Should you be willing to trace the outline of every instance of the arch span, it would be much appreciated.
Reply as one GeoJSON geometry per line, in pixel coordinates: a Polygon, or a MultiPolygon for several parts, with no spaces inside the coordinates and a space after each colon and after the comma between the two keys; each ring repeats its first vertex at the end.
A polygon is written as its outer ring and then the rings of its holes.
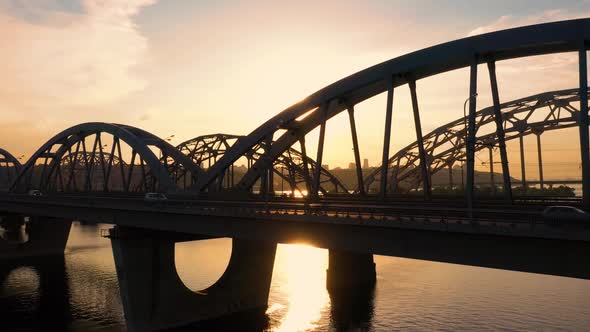
{"type": "MultiPolygon", "coordinates": [[[[502,123],[506,141],[517,139],[531,134],[540,135],[546,131],[575,127],[579,125],[579,108],[575,103],[580,100],[579,89],[564,90],[541,93],[501,104],[502,123]]],[[[429,174],[433,175],[447,167],[452,167],[455,162],[466,159],[466,117],[461,117],[434,130],[423,136],[423,140],[428,162],[429,174]]],[[[418,142],[413,142],[393,155],[388,162],[389,175],[388,184],[388,191],[393,192],[417,189],[422,182],[422,176],[419,166],[418,142]]],[[[498,138],[494,129],[490,130],[490,126],[494,125],[494,107],[490,106],[477,112],[475,122],[476,132],[484,131],[481,135],[476,136],[475,152],[488,148],[496,148],[498,144],[498,138]]],[[[379,182],[382,170],[376,169],[364,179],[365,191],[376,190],[374,184],[379,182]]]]}
{"type": "Polygon", "coordinates": [[[201,173],[200,168],[170,144],[154,135],[138,128],[120,124],[106,123],[85,123],[66,129],[52,138],[36,151],[23,167],[12,187],[13,191],[23,192],[32,189],[61,192],[80,191],[175,191],[176,187],[172,178],[168,172],[167,165],[174,162],[189,172],[201,173]],[[162,157],[156,156],[157,152],[162,157]],[[104,144],[107,140],[110,144],[104,144]]]}
{"type": "MultiPolygon", "coordinates": [[[[310,174],[314,173],[318,164],[311,158],[307,157],[295,148],[289,148],[273,162],[272,173],[268,175],[266,188],[270,191],[280,187],[283,192],[287,189],[292,193],[298,192],[302,194],[308,191],[310,174]],[[272,177],[277,177],[281,184],[277,183],[273,185],[272,177]],[[283,183],[287,184],[285,188],[281,188],[283,183]]],[[[178,145],[177,149],[190,158],[203,169],[209,169],[215,165],[219,159],[223,157],[243,136],[227,134],[212,134],[197,137],[186,141],[178,145]]],[[[245,165],[236,165],[235,161],[226,171],[219,183],[221,187],[228,189],[234,187],[235,183],[258,161],[267,149],[268,141],[256,145],[244,155],[245,165]]],[[[348,189],[342,184],[340,180],[322,166],[320,172],[321,176],[319,190],[324,194],[331,192],[348,193],[348,189]]],[[[171,173],[176,175],[176,181],[182,187],[187,188],[194,184],[195,178],[187,179],[186,174],[176,168],[176,164],[171,164],[171,173]]]]}
{"type": "MultiPolygon", "coordinates": [[[[247,190],[271,167],[272,163],[297,141],[304,142],[305,135],[314,129],[320,127],[320,143],[322,139],[326,121],[345,110],[354,113],[354,105],[383,92],[388,91],[386,124],[390,129],[393,94],[395,88],[408,84],[411,90],[416,121],[419,123],[415,82],[421,79],[456,69],[467,67],[472,67],[471,87],[476,93],[477,87],[473,72],[477,73],[477,64],[489,63],[490,75],[495,76],[495,61],[560,52],[581,52],[587,48],[587,42],[590,38],[590,19],[580,19],[522,27],[474,36],[434,46],[392,59],[359,72],[334,83],[318,91],[283,111],[263,124],[238,142],[197,181],[196,187],[200,190],[207,190],[211,183],[222,178],[228,167],[258,144],[279,134],[270,147],[244,176],[238,185],[240,189],[247,190]]],[[[389,158],[388,152],[389,138],[386,133],[384,148],[384,164],[389,158]]],[[[322,151],[315,160],[321,164],[322,151]]],[[[324,150],[321,145],[319,151],[324,150]]]]}
{"type": "Polygon", "coordinates": [[[8,190],[13,182],[16,178],[22,166],[19,160],[13,155],[5,149],[0,148],[0,190],[8,190]]]}

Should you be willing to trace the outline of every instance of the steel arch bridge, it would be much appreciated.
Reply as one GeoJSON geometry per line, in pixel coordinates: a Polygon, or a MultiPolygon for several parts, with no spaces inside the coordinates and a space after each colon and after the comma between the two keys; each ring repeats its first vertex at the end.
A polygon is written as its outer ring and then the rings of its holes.
{"type": "Polygon", "coordinates": [[[11,184],[17,176],[22,166],[19,160],[9,152],[5,150],[0,148],[0,190],[8,190],[11,184]]]}
{"type": "MultiPolygon", "coordinates": [[[[288,188],[292,196],[297,192],[301,195],[305,195],[310,191],[311,179],[310,174],[314,174],[318,165],[315,161],[294,148],[289,148],[273,162],[272,171],[268,173],[257,183],[261,191],[272,192],[278,187],[274,180],[275,175],[282,182],[280,187],[284,187],[283,182],[287,182],[287,188],[280,188],[283,192],[288,188]]],[[[186,141],[178,145],[177,149],[190,158],[203,169],[210,169],[222,157],[244,136],[225,134],[213,134],[200,136],[186,141]]],[[[241,161],[245,163],[245,167],[236,167],[235,163],[228,167],[221,183],[222,188],[228,189],[233,188],[236,182],[251,169],[252,165],[256,163],[272,143],[265,141],[256,145],[244,155],[241,161]]],[[[320,167],[320,185],[318,189],[324,195],[331,193],[348,193],[348,190],[339,179],[323,167],[320,167]]],[[[190,189],[195,183],[196,178],[188,178],[185,172],[177,169],[176,164],[171,164],[170,173],[175,174],[177,183],[184,189],[190,189]]]]}
{"type": "MultiPolygon", "coordinates": [[[[54,191],[98,190],[109,191],[131,191],[134,187],[152,190],[177,191],[180,178],[190,179],[191,189],[198,192],[212,192],[224,190],[250,191],[260,182],[261,193],[269,192],[277,163],[298,143],[305,182],[311,197],[319,198],[325,176],[321,167],[309,167],[306,143],[306,135],[315,129],[320,129],[315,163],[322,166],[326,126],[334,116],[343,112],[349,115],[359,194],[366,194],[360,159],[361,155],[355,124],[355,105],[382,93],[387,94],[384,110],[384,130],[381,167],[379,178],[379,193],[384,199],[390,186],[390,147],[394,92],[406,84],[409,88],[416,132],[416,161],[411,164],[419,172],[426,199],[430,197],[430,174],[440,160],[426,154],[430,143],[423,140],[416,81],[460,68],[470,68],[469,111],[467,118],[465,139],[467,167],[465,198],[468,206],[473,205],[474,171],[474,156],[478,146],[476,105],[478,64],[487,64],[493,104],[485,118],[495,130],[488,135],[494,138],[500,151],[504,184],[509,183],[510,175],[507,162],[505,143],[512,133],[505,130],[496,74],[496,63],[503,60],[563,52],[577,52],[579,61],[579,79],[580,112],[577,121],[580,137],[584,202],[590,207],[590,153],[588,131],[587,51],[590,39],[590,19],[580,19],[517,28],[469,37],[430,47],[389,60],[351,75],[318,91],[274,116],[249,134],[235,139],[234,143],[218,147],[219,153],[199,152],[207,164],[212,160],[210,167],[200,167],[190,152],[186,155],[159,138],[139,129],[123,125],[92,123],[73,127],[59,134],[40,148],[24,166],[13,186],[17,192],[31,188],[54,191]],[[98,161],[90,156],[84,183],[75,182],[73,172],[64,167],[64,157],[76,155],[80,150],[101,156],[98,161]],[[101,133],[112,135],[113,141],[109,155],[126,160],[115,172],[111,165],[113,158],[104,155],[101,133]],[[236,184],[228,180],[228,174],[240,159],[251,160],[251,164],[236,184]],[[95,171],[103,174],[102,188],[94,188],[90,179],[95,171]],[[119,151],[124,144],[129,152],[119,151]],[[119,179],[115,181],[113,173],[119,173],[119,179]]],[[[511,200],[511,188],[505,186],[506,199],[511,200]]],[[[446,160],[458,158],[451,155],[446,160]]]]}
{"type": "MultiPolygon", "coordinates": [[[[588,42],[590,38],[590,19],[580,19],[529,26],[473,36],[427,48],[392,59],[351,75],[324,88],[286,109],[264,123],[248,135],[238,140],[214,165],[199,176],[195,184],[196,189],[202,191],[220,190],[227,170],[233,164],[263,142],[272,142],[236,185],[236,189],[249,190],[259,179],[264,178],[276,160],[297,142],[302,146],[301,153],[306,156],[305,135],[319,127],[319,138],[316,161],[321,166],[324,147],[325,128],[332,117],[345,111],[349,113],[358,179],[362,185],[363,178],[360,162],[360,153],[355,126],[355,105],[383,92],[387,93],[384,118],[385,125],[381,174],[378,192],[384,197],[387,191],[388,167],[394,91],[406,84],[410,91],[417,138],[419,166],[426,195],[430,194],[429,173],[426,151],[422,137],[416,82],[422,79],[460,68],[470,67],[469,111],[466,142],[467,176],[466,200],[469,207],[473,204],[476,104],[478,64],[487,64],[491,86],[495,131],[503,165],[503,177],[510,177],[507,167],[504,130],[502,123],[496,69],[496,61],[563,52],[577,52],[579,57],[580,93],[581,109],[587,109],[587,75],[586,70],[588,42]]],[[[582,170],[586,202],[590,202],[590,158],[588,150],[588,112],[581,112],[579,121],[580,131],[582,170]]],[[[320,176],[316,170],[311,176],[311,194],[317,194],[320,176]]],[[[509,187],[506,191],[507,199],[512,199],[509,187]]],[[[366,186],[361,185],[361,194],[366,186]]]]}
{"type": "Polygon", "coordinates": [[[67,129],[56,135],[35,152],[22,168],[12,186],[12,191],[23,192],[32,189],[39,189],[46,192],[113,191],[127,192],[140,191],[176,191],[176,186],[173,178],[168,171],[168,165],[172,163],[192,174],[201,174],[202,170],[172,145],[152,134],[140,129],[126,125],[106,123],[84,123],[67,129]]]}
{"type": "MultiPolygon", "coordinates": [[[[505,141],[519,139],[521,150],[523,137],[532,134],[537,135],[537,142],[540,146],[540,136],[546,131],[579,126],[580,111],[576,103],[580,101],[579,89],[568,89],[570,90],[552,91],[534,95],[509,102],[500,105],[502,124],[505,136],[505,141]]],[[[439,127],[425,135],[422,139],[430,176],[446,168],[450,170],[457,161],[465,160],[466,154],[466,128],[467,118],[463,117],[439,127]]],[[[397,152],[388,160],[388,192],[405,192],[417,189],[422,182],[422,174],[419,166],[420,160],[419,143],[416,141],[397,152]]],[[[479,111],[475,115],[475,131],[481,135],[476,136],[475,147],[476,152],[485,149],[493,149],[498,147],[498,137],[495,131],[494,107],[490,106],[479,111]]],[[[369,191],[372,185],[380,182],[381,169],[376,169],[364,179],[365,191],[369,191]]],[[[526,179],[524,169],[522,169],[521,179],[526,179]]],[[[452,187],[452,173],[450,173],[450,184],[452,187]]],[[[541,185],[543,180],[541,163],[541,185]]],[[[524,158],[523,152],[520,158],[524,158]]],[[[490,183],[494,183],[493,177],[490,183]]],[[[521,165],[525,164],[520,160],[521,165]]]]}

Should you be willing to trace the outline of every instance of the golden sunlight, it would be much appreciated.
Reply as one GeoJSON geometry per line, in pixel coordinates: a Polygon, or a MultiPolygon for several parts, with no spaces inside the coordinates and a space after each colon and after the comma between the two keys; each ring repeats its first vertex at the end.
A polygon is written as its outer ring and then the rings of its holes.
{"type": "MultiPolygon", "coordinates": [[[[280,287],[280,291],[285,293],[287,300],[287,311],[273,331],[305,331],[315,329],[321,317],[321,313],[329,304],[329,296],[326,289],[326,271],[328,264],[328,250],[316,248],[302,244],[280,245],[277,251],[277,260],[280,264],[277,271],[284,280],[280,287]]],[[[272,305],[269,311],[273,310],[272,305]]]]}

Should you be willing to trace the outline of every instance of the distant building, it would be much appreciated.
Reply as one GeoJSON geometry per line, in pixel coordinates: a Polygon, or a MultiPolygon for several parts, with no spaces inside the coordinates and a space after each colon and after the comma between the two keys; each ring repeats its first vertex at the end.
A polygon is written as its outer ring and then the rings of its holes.
{"type": "Polygon", "coordinates": [[[351,162],[348,164],[348,169],[354,169],[356,168],[355,163],[351,162]]]}
{"type": "Polygon", "coordinates": [[[369,161],[366,157],[364,160],[363,158],[363,167],[364,169],[368,169],[369,167],[369,161]]]}
{"type": "Polygon", "coordinates": [[[324,170],[329,170],[329,165],[327,164],[322,164],[322,168],[326,169],[324,170]]]}

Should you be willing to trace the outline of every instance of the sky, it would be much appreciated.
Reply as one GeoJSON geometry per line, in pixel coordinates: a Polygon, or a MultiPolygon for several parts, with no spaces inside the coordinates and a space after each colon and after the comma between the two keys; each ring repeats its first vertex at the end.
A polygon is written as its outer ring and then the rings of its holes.
{"type": "MultiPolygon", "coordinates": [[[[124,123],[139,127],[162,137],[173,135],[176,144],[196,136],[214,133],[247,134],[272,116],[326,85],[372,65],[425,47],[471,35],[524,25],[590,16],[590,1],[513,0],[509,1],[428,0],[402,1],[369,0],[365,1],[293,1],[69,0],[0,0],[0,110],[2,114],[0,146],[17,155],[29,156],[53,135],[75,124],[92,121],[124,123]]],[[[550,90],[571,88],[577,85],[577,59],[574,53],[498,62],[501,99],[506,101],[550,90]]],[[[417,82],[424,133],[461,116],[463,103],[468,94],[468,71],[459,70],[417,82]]],[[[357,106],[357,117],[362,157],[368,158],[372,167],[379,162],[382,143],[385,97],[381,95],[357,106]]],[[[328,122],[324,161],[332,167],[345,167],[353,160],[348,123],[344,114],[328,122]]],[[[400,87],[396,93],[391,153],[415,140],[408,88],[400,87]]],[[[576,149],[557,135],[547,135],[546,149],[559,151],[566,142],[570,151],[576,149]]],[[[478,100],[480,108],[491,104],[484,67],[480,78],[482,93],[478,100]]],[[[527,138],[527,162],[532,156],[534,138],[527,138]]]]}

